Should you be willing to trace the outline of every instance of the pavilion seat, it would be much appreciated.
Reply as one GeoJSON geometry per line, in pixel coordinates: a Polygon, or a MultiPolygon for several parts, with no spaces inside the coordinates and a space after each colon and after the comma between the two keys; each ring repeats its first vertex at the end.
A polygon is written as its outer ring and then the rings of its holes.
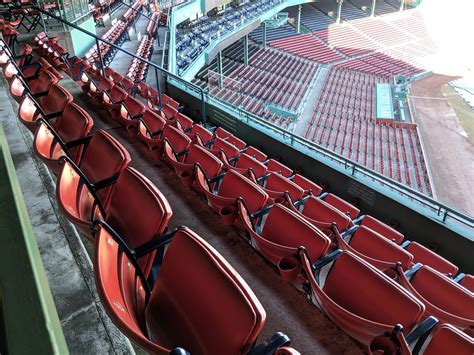
{"type": "Polygon", "coordinates": [[[161,109],[165,115],[168,120],[172,120],[175,119],[177,114],[179,113],[178,110],[171,106],[167,104],[164,104],[161,109]]]}
{"type": "Polygon", "coordinates": [[[431,355],[450,354],[471,355],[474,351],[474,339],[468,335],[451,325],[444,323],[439,323],[437,319],[433,317],[428,317],[420,326],[416,328],[409,334],[405,335],[401,326],[395,326],[392,332],[375,337],[371,342],[369,348],[369,354],[388,355],[431,355]]]}
{"type": "Polygon", "coordinates": [[[193,139],[193,142],[195,142],[201,145],[205,145],[210,142],[213,138],[213,134],[203,126],[199,124],[193,124],[191,128],[188,132],[186,132],[189,137],[193,139]]]}
{"type": "Polygon", "coordinates": [[[319,196],[323,190],[320,186],[303,176],[299,174],[295,174],[291,179],[294,183],[301,187],[305,192],[305,194],[311,194],[315,196],[319,196]]]}
{"type": "Polygon", "coordinates": [[[287,178],[277,173],[273,172],[270,172],[257,181],[259,182],[267,193],[269,195],[270,201],[277,202],[282,202],[286,200],[286,194],[288,194],[292,201],[298,201],[303,197],[304,193],[303,189],[287,178]]]}
{"type": "Polygon", "coordinates": [[[195,165],[194,171],[195,179],[199,189],[206,197],[210,205],[221,217],[224,224],[229,225],[235,222],[237,215],[237,211],[236,202],[237,198],[242,198],[245,202],[251,214],[262,209],[266,204],[269,196],[264,192],[260,186],[246,178],[242,175],[232,170],[227,171],[226,173],[221,175],[216,179],[210,180],[205,174],[201,166],[195,165]]]}
{"type": "Polygon", "coordinates": [[[461,285],[469,291],[474,293],[474,276],[469,274],[466,274],[459,283],[461,285]]]}
{"type": "MultiPolygon", "coordinates": [[[[162,250],[167,246],[159,271],[153,286],[149,284],[129,248],[120,240],[120,236],[104,223],[96,225],[94,268],[98,292],[105,309],[116,326],[135,344],[148,353],[161,354],[180,353],[188,352],[192,354],[250,354],[266,318],[265,311],[252,291],[245,282],[220,254],[198,235],[186,227],[173,231],[173,235],[154,248],[162,250]],[[212,290],[213,297],[209,297],[209,290],[212,290]]],[[[262,354],[273,354],[276,349],[272,349],[262,354]]]]}
{"type": "Polygon", "coordinates": [[[102,105],[104,105],[104,108],[111,113],[114,110],[119,108],[121,103],[123,103],[126,99],[128,97],[128,93],[118,85],[114,85],[110,92],[104,91],[102,93],[102,105]]]}
{"type": "Polygon", "coordinates": [[[227,155],[222,150],[219,158],[223,161],[225,170],[233,170],[242,174],[255,180],[265,175],[267,171],[267,167],[263,163],[248,155],[242,152],[232,159],[227,158],[227,155]]]}
{"type": "Polygon", "coordinates": [[[421,263],[429,266],[443,274],[449,274],[454,275],[458,272],[459,268],[455,265],[441,256],[420,244],[416,242],[410,242],[406,248],[406,250],[414,256],[413,261],[415,263],[421,263]]]}
{"type": "MultiPolygon", "coordinates": [[[[110,203],[106,210],[106,215],[101,217],[110,226],[120,235],[129,248],[135,248],[146,243],[163,234],[173,213],[168,201],[155,185],[146,177],[135,169],[128,166],[120,175],[111,196],[110,203]]],[[[150,273],[154,257],[154,252],[138,259],[138,263],[146,276],[150,273]]]]}
{"type": "Polygon", "coordinates": [[[231,135],[223,139],[235,146],[240,150],[244,150],[245,149],[247,145],[245,142],[233,135],[231,135]]]}
{"type": "Polygon", "coordinates": [[[93,98],[96,102],[101,103],[103,99],[105,93],[109,93],[115,85],[112,80],[107,77],[100,76],[98,83],[93,80],[87,80],[82,87],[84,92],[93,98]]]}
{"type": "Polygon", "coordinates": [[[176,154],[168,140],[163,140],[163,149],[165,158],[173,167],[177,175],[180,177],[184,184],[190,186],[194,181],[193,171],[194,169],[194,165],[197,164],[203,169],[205,175],[211,179],[216,177],[221,172],[223,164],[220,160],[201,146],[196,144],[192,144],[186,153],[181,158],[176,154]]]}
{"type": "Polygon", "coordinates": [[[166,118],[161,116],[153,110],[146,109],[143,115],[139,120],[138,129],[138,138],[147,146],[150,151],[156,151],[160,147],[162,143],[161,139],[161,135],[166,124],[166,118]]]}
{"type": "Polygon", "coordinates": [[[350,237],[344,238],[337,230],[335,232],[338,248],[342,250],[348,250],[355,254],[379,269],[383,271],[389,269],[393,269],[397,262],[401,263],[402,269],[408,269],[411,265],[413,258],[413,256],[401,247],[372,230],[364,226],[359,226],[354,232],[350,233],[350,237]]]}
{"type": "Polygon", "coordinates": [[[400,324],[406,332],[410,332],[423,316],[425,309],[424,305],[416,298],[390,278],[374,267],[350,252],[337,250],[313,265],[305,249],[300,249],[299,256],[310,285],[312,299],[338,326],[352,337],[362,343],[368,345],[374,337],[390,331],[395,325],[400,324]]]}
{"type": "Polygon", "coordinates": [[[404,235],[397,231],[393,228],[388,225],[369,215],[365,215],[357,218],[357,223],[362,226],[365,226],[380,234],[386,238],[396,243],[397,244],[401,244],[404,238],[404,235]]]}
{"type": "Polygon", "coordinates": [[[168,105],[173,108],[179,111],[180,105],[177,101],[173,99],[169,96],[165,94],[162,94],[161,97],[162,105],[168,105]]]}
{"type": "Polygon", "coordinates": [[[125,128],[130,135],[136,135],[136,129],[139,123],[139,118],[141,118],[145,110],[145,106],[140,101],[130,95],[126,97],[125,102],[122,102],[117,110],[112,112],[112,116],[120,122],[125,128]]]}
{"type": "MultiPolygon", "coordinates": [[[[339,231],[345,231],[352,225],[352,221],[349,216],[346,215],[324,201],[314,196],[310,195],[300,201],[294,202],[289,203],[290,208],[294,211],[301,214],[309,221],[328,235],[332,235],[333,231],[331,225],[335,223],[339,231]]],[[[287,200],[289,197],[287,194],[287,200]]]]}
{"type": "Polygon", "coordinates": [[[194,124],[194,121],[190,118],[183,114],[179,112],[177,112],[173,118],[169,121],[170,123],[175,125],[176,127],[185,132],[187,132],[191,131],[194,124]]]}
{"type": "Polygon", "coordinates": [[[400,266],[397,266],[397,271],[401,284],[416,297],[423,302],[426,308],[425,312],[425,316],[434,316],[442,322],[445,322],[464,330],[474,336],[474,298],[473,294],[450,278],[444,275],[427,265],[416,264],[409,270],[404,273],[400,266]]]}
{"type": "Polygon", "coordinates": [[[82,154],[84,146],[81,141],[85,137],[89,134],[94,122],[88,113],[75,103],[68,103],[65,108],[62,116],[57,118],[52,126],[46,121],[40,119],[39,125],[35,133],[33,144],[34,151],[37,155],[57,177],[60,171],[59,157],[68,156],[77,164],[82,154]]]}
{"type": "Polygon", "coordinates": [[[356,219],[360,213],[360,210],[356,207],[343,199],[331,193],[328,193],[320,197],[324,200],[324,201],[347,215],[352,219],[356,219]]]}
{"type": "Polygon", "coordinates": [[[41,97],[36,101],[30,94],[26,94],[19,107],[18,116],[21,122],[33,133],[36,129],[36,121],[38,117],[42,117],[47,120],[58,117],[62,114],[65,107],[68,103],[72,102],[73,98],[72,95],[58,84],[52,84],[47,95],[41,97]]]}
{"type": "MultiPolygon", "coordinates": [[[[166,125],[163,130],[162,137],[162,141],[167,140],[174,152],[178,157],[184,156],[188,149],[191,144],[191,139],[184,133],[180,130],[170,125],[166,125]]],[[[166,155],[165,158],[166,160],[166,155]]]]}
{"type": "Polygon", "coordinates": [[[238,199],[238,206],[239,215],[246,229],[250,235],[252,245],[264,256],[278,268],[282,277],[287,281],[293,281],[301,270],[295,258],[297,251],[300,246],[304,246],[308,252],[311,262],[314,262],[322,257],[327,251],[331,244],[330,239],[314,226],[303,218],[286,207],[277,203],[263,213],[256,212],[256,216],[252,216],[247,207],[243,199],[238,199]]]}
{"type": "Polygon", "coordinates": [[[259,150],[252,146],[248,146],[245,150],[245,153],[249,155],[262,162],[265,162],[267,159],[267,155],[259,150]]]}
{"type": "Polygon", "coordinates": [[[50,89],[52,85],[57,83],[58,79],[52,74],[48,71],[41,71],[38,78],[34,79],[30,81],[26,81],[19,76],[15,75],[10,85],[10,92],[12,96],[16,101],[20,102],[23,97],[26,93],[30,93],[34,98],[37,97],[46,95],[50,89]]]}
{"type": "Polygon", "coordinates": [[[420,340],[423,341],[418,347],[419,349],[423,349],[423,355],[453,354],[460,355],[472,355],[474,352],[474,339],[471,337],[460,331],[448,324],[442,324],[436,328],[431,336],[420,340]]]}
{"type": "Polygon", "coordinates": [[[212,146],[209,150],[218,157],[221,157],[222,152],[226,155],[227,159],[231,159],[235,157],[239,154],[239,151],[237,147],[223,139],[219,137],[218,137],[214,139],[212,146]]]}
{"type": "Polygon", "coordinates": [[[91,232],[90,227],[96,214],[104,215],[109,205],[110,199],[116,180],[127,166],[131,160],[129,153],[120,143],[107,132],[100,130],[92,136],[78,165],[68,159],[64,159],[62,168],[56,183],[56,195],[59,206],[66,217],[89,237],[91,232]]]}
{"type": "Polygon", "coordinates": [[[278,161],[273,159],[269,159],[266,164],[267,165],[268,171],[272,171],[280,174],[288,178],[289,177],[293,175],[293,171],[289,168],[283,164],[278,161]]]}

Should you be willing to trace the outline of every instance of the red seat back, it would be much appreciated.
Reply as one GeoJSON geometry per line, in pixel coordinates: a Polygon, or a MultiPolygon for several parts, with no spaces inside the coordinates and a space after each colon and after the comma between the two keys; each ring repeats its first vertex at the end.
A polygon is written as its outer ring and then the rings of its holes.
{"type": "Polygon", "coordinates": [[[317,196],[321,194],[322,190],[320,186],[301,175],[299,174],[295,174],[292,179],[293,182],[299,186],[304,190],[305,190],[305,193],[309,193],[311,191],[313,195],[317,196]]]}
{"type": "Polygon", "coordinates": [[[223,163],[215,156],[199,145],[193,144],[190,148],[184,162],[189,164],[193,164],[198,163],[202,168],[207,178],[212,178],[218,175],[222,169],[223,163]]]}
{"type": "Polygon", "coordinates": [[[474,276],[469,274],[466,274],[460,282],[461,285],[468,290],[472,292],[474,292],[474,276]]]}
{"type": "Polygon", "coordinates": [[[411,242],[406,249],[414,256],[413,262],[417,263],[421,263],[427,265],[440,272],[444,274],[449,274],[455,275],[458,271],[458,267],[439,255],[420,244],[416,242],[411,242]]]}
{"type": "Polygon", "coordinates": [[[387,276],[371,267],[361,259],[348,252],[343,252],[333,264],[324,282],[323,291],[337,304],[357,316],[379,323],[389,325],[400,324],[410,330],[416,323],[424,311],[424,307],[418,300],[387,276]]]}
{"type": "MultiPolygon", "coordinates": [[[[121,173],[128,165],[131,160],[129,153],[119,142],[108,133],[102,130],[98,130],[91,139],[81,160],[79,166],[82,171],[93,184],[121,173]]],[[[114,185],[103,188],[97,193],[106,206],[108,199],[114,185]]]]}
{"type": "Polygon", "coordinates": [[[240,154],[235,165],[236,168],[245,169],[251,169],[255,177],[259,178],[265,174],[267,170],[267,168],[263,163],[252,157],[244,153],[240,154]]]}
{"type": "Polygon", "coordinates": [[[231,158],[236,156],[237,155],[239,151],[237,147],[219,137],[217,137],[214,142],[212,149],[214,151],[221,151],[221,150],[226,154],[227,158],[231,158]]]}
{"type": "Polygon", "coordinates": [[[199,124],[194,124],[192,128],[190,133],[193,135],[199,135],[200,138],[203,143],[205,143],[209,141],[213,138],[213,134],[208,130],[206,128],[199,124]]]}
{"type": "Polygon", "coordinates": [[[48,95],[44,96],[45,97],[40,98],[39,103],[41,107],[46,114],[50,114],[59,112],[63,111],[65,106],[69,103],[73,101],[73,96],[66,90],[58,84],[53,84],[50,88],[48,95]]]}
{"type": "Polygon", "coordinates": [[[424,349],[423,354],[426,355],[453,354],[460,355],[472,355],[474,352],[474,342],[473,338],[453,327],[447,324],[442,324],[435,329],[433,334],[427,341],[427,345],[423,345],[424,349]]]}
{"type": "Polygon", "coordinates": [[[296,248],[304,246],[308,253],[311,261],[314,262],[324,255],[328,249],[331,243],[330,239],[319,230],[301,217],[284,206],[280,204],[275,204],[269,212],[262,231],[262,236],[269,241],[279,245],[296,248]]]}
{"type": "MultiPolygon", "coordinates": [[[[162,234],[166,227],[172,215],[171,207],[166,199],[153,183],[135,169],[128,167],[121,174],[114,189],[107,212],[106,222],[122,237],[129,247],[134,248],[149,241],[162,234]]],[[[145,274],[147,276],[151,268],[154,254],[138,260],[145,274]]]]}
{"type": "Polygon", "coordinates": [[[403,241],[404,237],[401,233],[397,231],[388,225],[369,215],[365,215],[360,224],[369,228],[380,234],[386,238],[393,241],[397,244],[399,244],[403,241]]]}
{"type": "MultiPolygon", "coordinates": [[[[294,201],[298,200],[303,197],[304,191],[297,185],[290,180],[283,176],[277,173],[272,172],[265,181],[264,188],[273,192],[280,193],[288,192],[292,200],[294,201]]],[[[272,194],[269,192],[270,196],[272,194]]]]}
{"type": "Polygon", "coordinates": [[[355,249],[358,252],[370,258],[395,264],[399,261],[404,269],[408,268],[412,262],[413,256],[405,250],[396,244],[388,240],[374,231],[364,226],[360,226],[352,236],[349,243],[351,247],[355,249]]]}
{"type": "Polygon", "coordinates": [[[474,320],[474,299],[473,295],[451,279],[445,276],[428,266],[424,265],[413,276],[410,281],[412,285],[420,295],[433,305],[442,310],[451,314],[467,319],[474,320]]]}
{"type": "Polygon", "coordinates": [[[302,214],[313,220],[320,222],[329,223],[335,223],[340,231],[343,231],[347,229],[351,222],[351,218],[339,211],[322,200],[313,196],[311,196],[306,200],[302,214]]]}
{"type": "Polygon", "coordinates": [[[253,146],[249,146],[246,150],[245,153],[257,159],[258,160],[263,162],[264,161],[267,159],[267,155],[262,152],[254,147],[253,146]]]}
{"type": "Polygon", "coordinates": [[[265,312],[258,300],[246,283],[220,255],[200,237],[188,229],[183,229],[175,235],[164,257],[146,312],[146,322],[151,336],[162,341],[167,348],[179,346],[194,354],[243,354],[249,351],[263,326],[266,317],[265,312]]]}
{"type": "MultiPolygon", "coordinates": [[[[146,109],[141,119],[145,122],[147,128],[152,132],[150,133],[155,133],[160,131],[164,128],[166,124],[166,120],[155,112],[151,110],[146,109]]],[[[143,125],[139,125],[139,134],[143,136],[143,137],[152,138],[149,133],[143,125]]]]}
{"type": "Polygon", "coordinates": [[[164,129],[162,136],[164,140],[165,137],[169,142],[175,153],[178,153],[183,151],[189,147],[191,143],[191,139],[185,134],[181,131],[174,127],[169,125],[167,125],[164,129]]]}
{"type": "Polygon", "coordinates": [[[293,171],[289,168],[280,162],[273,159],[269,159],[267,163],[267,167],[269,171],[272,171],[280,174],[286,177],[290,177],[293,173],[293,171]]]}
{"type": "Polygon", "coordinates": [[[251,181],[235,171],[230,170],[225,175],[221,183],[218,193],[219,196],[230,198],[236,198],[241,197],[245,202],[250,212],[253,213],[263,208],[269,196],[263,191],[261,187],[251,181]]]}
{"type": "Polygon", "coordinates": [[[340,211],[350,216],[351,220],[357,218],[360,212],[360,210],[356,207],[350,203],[339,197],[331,193],[329,193],[324,197],[324,201],[326,202],[340,211]]]}

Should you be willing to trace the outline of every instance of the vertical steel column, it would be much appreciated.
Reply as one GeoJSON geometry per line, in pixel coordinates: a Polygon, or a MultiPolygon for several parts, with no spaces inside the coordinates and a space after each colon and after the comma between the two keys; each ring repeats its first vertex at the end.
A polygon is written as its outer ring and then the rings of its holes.
{"type": "Polygon", "coordinates": [[[371,14],[369,15],[372,17],[376,16],[375,15],[376,0],[372,0],[371,14]]]}
{"type": "Polygon", "coordinates": [[[297,20],[296,24],[297,32],[298,33],[302,32],[301,31],[301,20],[302,6],[300,5],[298,5],[297,20]]]}
{"type": "Polygon", "coordinates": [[[222,87],[222,76],[223,72],[222,63],[222,53],[220,52],[218,52],[217,57],[217,61],[218,79],[218,84],[220,90],[222,87]]]}
{"type": "Polygon", "coordinates": [[[101,75],[104,76],[105,76],[105,67],[101,51],[100,46],[99,40],[96,37],[96,42],[97,50],[99,57],[101,69],[101,75]]]}
{"type": "Polygon", "coordinates": [[[399,11],[403,11],[404,9],[405,0],[400,0],[400,6],[399,11]]]}
{"type": "Polygon", "coordinates": [[[248,66],[249,62],[248,50],[248,35],[245,35],[244,38],[244,66],[248,66]]]}
{"type": "Polygon", "coordinates": [[[341,20],[342,8],[343,0],[339,0],[337,1],[338,3],[338,9],[336,23],[339,24],[340,24],[341,20]]]}
{"type": "Polygon", "coordinates": [[[159,76],[157,67],[154,67],[155,72],[156,84],[157,89],[159,97],[159,104],[160,110],[162,107],[162,100],[161,85],[159,76]]]}

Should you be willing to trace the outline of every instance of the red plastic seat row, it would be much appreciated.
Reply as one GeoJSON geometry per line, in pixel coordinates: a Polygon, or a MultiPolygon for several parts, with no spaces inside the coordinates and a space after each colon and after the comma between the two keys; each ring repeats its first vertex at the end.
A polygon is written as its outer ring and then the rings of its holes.
{"type": "Polygon", "coordinates": [[[299,354],[294,350],[287,347],[289,340],[285,335],[277,332],[269,341],[259,346],[255,346],[257,338],[264,324],[266,316],[264,309],[250,288],[220,254],[198,235],[186,227],[182,227],[155,241],[146,247],[131,249],[122,239],[118,233],[104,222],[98,220],[95,224],[95,249],[94,268],[98,293],[107,312],[117,327],[135,344],[146,351],[153,354],[185,353],[200,354],[273,354],[280,347],[284,347],[279,354],[299,354]],[[166,251],[160,265],[158,274],[153,284],[149,283],[134,255],[145,257],[159,249],[163,250],[166,245],[166,251]],[[220,302],[215,302],[216,296],[220,302]]]}

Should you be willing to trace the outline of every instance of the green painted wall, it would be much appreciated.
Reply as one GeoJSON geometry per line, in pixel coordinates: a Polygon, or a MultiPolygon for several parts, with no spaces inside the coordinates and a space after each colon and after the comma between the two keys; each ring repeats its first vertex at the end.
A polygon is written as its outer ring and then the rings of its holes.
{"type": "MultiPolygon", "coordinates": [[[[74,50],[75,55],[79,56],[83,56],[91,47],[95,43],[95,39],[73,28],[70,32],[74,50]]],[[[96,34],[96,30],[95,23],[92,17],[87,20],[78,26],[83,29],[96,34]]]]}

